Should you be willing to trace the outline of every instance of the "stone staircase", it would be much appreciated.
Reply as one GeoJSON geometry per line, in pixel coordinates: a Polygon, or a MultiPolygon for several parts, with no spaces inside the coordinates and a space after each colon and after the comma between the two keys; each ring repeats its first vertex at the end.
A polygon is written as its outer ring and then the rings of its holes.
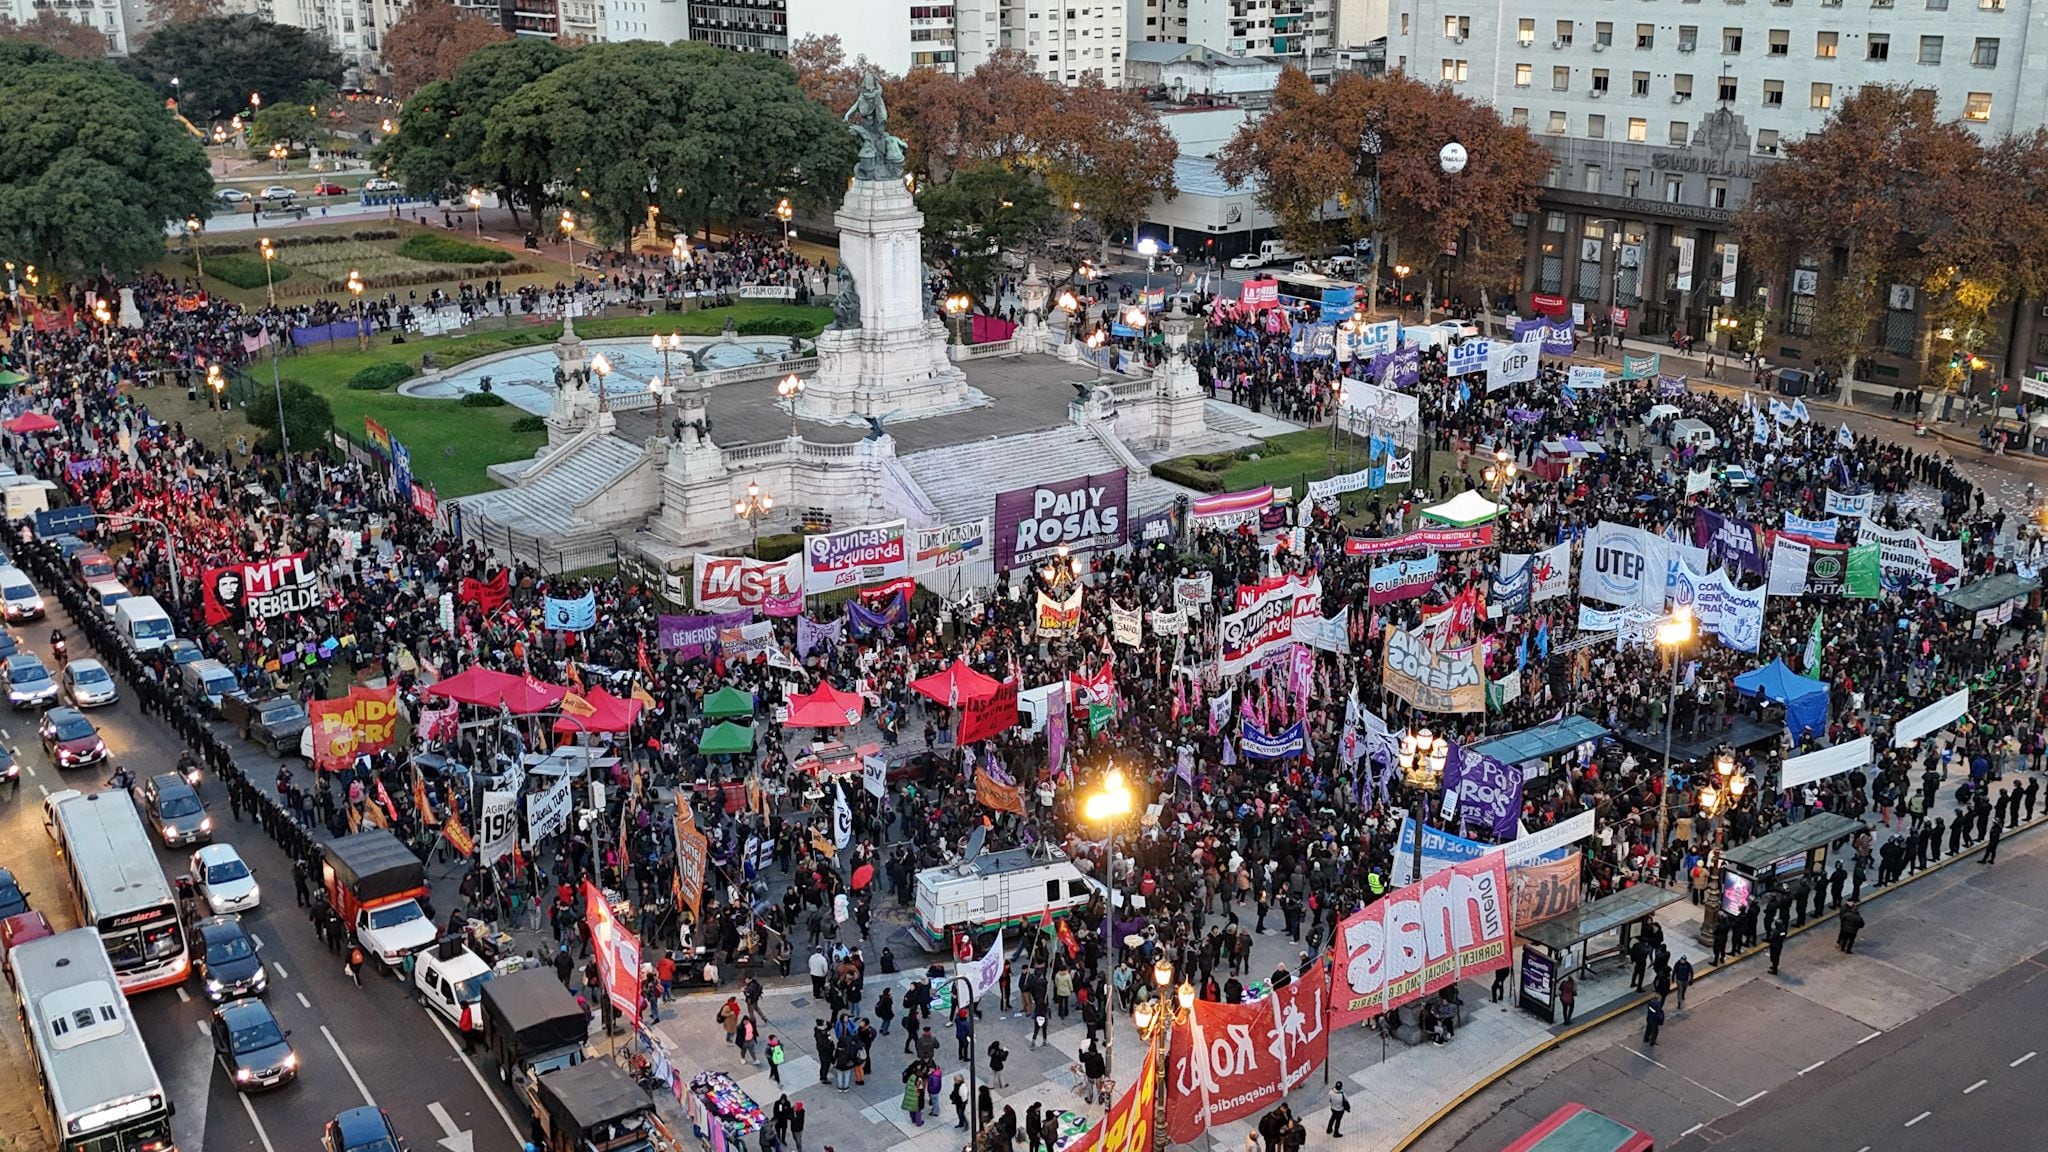
{"type": "Polygon", "coordinates": [[[460,499],[465,535],[522,558],[540,556],[544,567],[568,570],[610,562],[620,539],[636,529],[646,510],[629,501],[621,501],[617,510],[608,509],[604,494],[642,467],[653,467],[642,447],[611,434],[585,435],[519,468],[501,466],[492,473],[509,487],[460,499]]]}
{"type": "Polygon", "coordinates": [[[1130,474],[1130,514],[1134,517],[1163,509],[1182,496],[1194,497],[1194,491],[1128,468],[1128,455],[1114,452],[1095,432],[1076,423],[1047,430],[931,449],[902,457],[903,464],[947,524],[992,513],[995,494],[1039,481],[1054,481],[1123,468],[1130,474]]]}

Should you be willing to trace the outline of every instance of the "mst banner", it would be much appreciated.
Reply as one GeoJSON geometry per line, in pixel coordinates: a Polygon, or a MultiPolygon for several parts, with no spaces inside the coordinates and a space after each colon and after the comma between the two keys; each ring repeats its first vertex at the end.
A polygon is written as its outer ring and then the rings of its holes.
{"type": "Polygon", "coordinates": [[[1445,869],[1389,895],[1339,924],[1334,949],[1336,971],[1331,1028],[1342,1028],[1433,993],[1459,979],[1508,967],[1513,924],[1504,854],[1490,852],[1481,858],[1445,869]]]}
{"type": "Polygon", "coordinates": [[[227,622],[261,619],[305,611],[319,602],[320,594],[318,573],[306,564],[306,553],[302,551],[272,560],[232,564],[207,570],[203,583],[205,618],[210,627],[227,622]]]}
{"type": "Polygon", "coordinates": [[[1209,1128],[1261,1112],[1279,1103],[1328,1059],[1328,975],[1320,961],[1277,992],[1250,1003],[1230,1004],[1197,1000],[1188,1024],[1174,1028],[1168,1054],[1167,1126],[1170,1143],[1190,1144],[1209,1128]]]}
{"type": "Polygon", "coordinates": [[[1054,553],[1062,544],[1075,554],[1102,548],[1115,549],[1128,543],[1128,472],[1117,470],[999,493],[994,500],[994,568],[1000,573],[1022,567],[1054,553]]]}
{"type": "Polygon", "coordinates": [[[728,612],[746,609],[761,610],[771,601],[802,597],[805,590],[805,554],[795,554],[778,561],[762,561],[751,558],[695,554],[692,574],[694,606],[709,612],[728,612]]]}

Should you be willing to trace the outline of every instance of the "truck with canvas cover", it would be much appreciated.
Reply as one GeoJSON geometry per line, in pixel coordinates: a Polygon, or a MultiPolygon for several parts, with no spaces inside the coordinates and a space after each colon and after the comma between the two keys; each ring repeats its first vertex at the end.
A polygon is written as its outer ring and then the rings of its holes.
{"type": "Polygon", "coordinates": [[[545,1152],[651,1152],[655,1147],[655,1103],[650,1093],[611,1061],[595,1060],[545,1074],[539,1080],[537,1117],[546,1133],[545,1152]]]}
{"type": "Polygon", "coordinates": [[[409,954],[430,946],[436,937],[422,861],[389,831],[374,828],[323,844],[322,883],[333,906],[353,930],[366,953],[381,964],[392,967],[409,954]]]}
{"type": "Polygon", "coordinates": [[[548,968],[519,970],[491,980],[482,987],[483,1038],[497,1065],[498,1074],[537,1115],[536,1085],[540,1076],[583,1063],[588,1024],[583,1008],[548,968]]]}

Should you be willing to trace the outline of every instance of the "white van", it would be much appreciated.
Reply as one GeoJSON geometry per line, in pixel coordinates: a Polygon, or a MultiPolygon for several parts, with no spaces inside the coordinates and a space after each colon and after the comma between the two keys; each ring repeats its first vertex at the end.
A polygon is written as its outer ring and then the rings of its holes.
{"type": "Polygon", "coordinates": [[[117,580],[105,579],[87,584],[87,596],[99,607],[109,620],[116,620],[116,608],[118,604],[132,597],[132,593],[117,580]]]}
{"type": "Polygon", "coordinates": [[[54,482],[38,479],[24,479],[9,483],[4,490],[4,517],[11,522],[32,517],[38,512],[48,510],[51,506],[51,496],[59,490],[54,482]]]}
{"type": "Polygon", "coordinates": [[[1671,438],[1673,449],[1691,444],[1698,451],[1712,453],[1721,445],[1718,436],[1711,426],[1704,421],[1694,418],[1681,418],[1673,421],[1671,428],[1671,438]]]}
{"type": "Polygon", "coordinates": [[[37,619],[45,616],[45,602],[24,571],[11,565],[0,567],[0,608],[8,622],[37,619]]]}
{"type": "Polygon", "coordinates": [[[147,653],[163,646],[176,636],[173,622],[169,614],[156,598],[144,595],[128,597],[119,601],[114,607],[114,619],[118,633],[138,654],[147,653]]]}
{"type": "Polygon", "coordinates": [[[1018,695],[1018,710],[1023,718],[1022,723],[1028,736],[1036,736],[1044,732],[1049,716],[1049,698],[1051,694],[1064,686],[1064,682],[1055,682],[1021,691],[1018,695]]]}
{"type": "Polygon", "coordinates": [[[1058,918],[1087,903],[1096,889],[1089,877],[1058,849],[1044,846],[1037,852],[1023,848],[986,853],[956,864],[918,871],[911,934],[928,951],[947,951],[955,934],[978,935],[995,932],[1000,925],[1020,923],[1034,929],[1048,911],[1058,918]]]}

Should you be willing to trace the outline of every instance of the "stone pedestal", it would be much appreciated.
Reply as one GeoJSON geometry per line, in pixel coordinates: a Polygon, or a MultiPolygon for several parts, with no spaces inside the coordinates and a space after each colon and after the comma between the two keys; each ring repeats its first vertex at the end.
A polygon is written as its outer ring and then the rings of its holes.
{"type": "Polygon", "coordinates": [[[853,417],[911,418],[965,407],[970,401],[965,374],[947,357],[945,326],[925,310],[921,237],[923,217],[901,181],[856,179],[835,218],[840,231],[840,253],[859,299],[859,327],[830,327],[816,341],[820,367],[803,396],[800,412],[818,420],[843,420],[853,417]]]}
{"type": "Polygon", "coordinates": [[[1187,442],[1206,433],[1205,398],[1197,370],[1187,352],[1186,345],[1195,322],[1185,317],[1169,317],[1161,324],[1167,355],[1154,370],[1154,427],[1156,440],[1164,447],[1187,442]]]}
{"type": "Polygon", "coordinates": [[[1027,267],[1027,274],[1019,287],[1022,316],[1014,337],[1014,347],[1019,354],[1038,354],[1044,352],[1049,339],[1044,316],[1051,287],[1042,279],[1034,262],[1027,267]]]}

